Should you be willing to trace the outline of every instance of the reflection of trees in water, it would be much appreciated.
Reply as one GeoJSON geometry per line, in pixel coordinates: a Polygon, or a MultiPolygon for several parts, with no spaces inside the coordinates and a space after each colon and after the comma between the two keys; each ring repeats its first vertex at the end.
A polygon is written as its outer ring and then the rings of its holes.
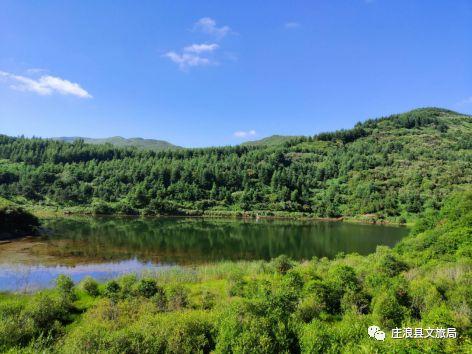
{"type": "Polygon", "coordinates": [[[329,222],[320,222],[310,223],[302,222],[263,220],[255,221],[189,218],[158,218],[150,219],[128,218],[65,218],[46,221],[47,226],[55,232],[48,239],[53,243],[61,243],[61,247],[56,247],[54,252],[64,256],[79,256],[105,260],[113,260],[137,257],[143,261],[153,261],[187,263],[231,259],[269,259],[281,254],[286,254],[297,259],[309,259],[315,256],[323,256],[332,257],[340,252],[357,252],[363,254],[373,252],[378,244],[392,245],[405,235],[408,230],[399,228],[329,222]]]}

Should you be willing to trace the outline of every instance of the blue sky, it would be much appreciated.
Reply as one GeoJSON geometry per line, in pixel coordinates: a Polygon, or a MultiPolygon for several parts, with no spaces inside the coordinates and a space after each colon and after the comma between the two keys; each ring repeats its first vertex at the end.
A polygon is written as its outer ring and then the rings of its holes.
{"type": "Polygon", "coordinates": [[[108,137],[113,136],[156,138],[184,146],[202,146],[234,144],[275,134],[296,135],[312,135],[318,132],[350,127],[358,121],[425,106],[443,107],[472,114],[472,2],[468,0],[443,1],[439,0],[261,1],[115,1],[97,0],[66,1],[0,0],[0,133],[11,135],[108,137]]]}

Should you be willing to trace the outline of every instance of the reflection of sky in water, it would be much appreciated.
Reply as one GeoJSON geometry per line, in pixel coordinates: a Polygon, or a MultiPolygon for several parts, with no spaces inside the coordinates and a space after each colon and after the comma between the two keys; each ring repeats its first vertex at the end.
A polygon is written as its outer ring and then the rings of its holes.
{"type": "Polygon", "coordinates": [[[69,266],[49,266],[37,265],[33,266],[23,265],[0,264],[0,291],[31,291],[46,287],[53,286],[55,278],[61,274],[69,275],[77,283],[86,276],[91,276],[97,280],[102,281],[122,275],[131,273],[140,274],[147,271],[156,272],[169,269],[176,266],[168,264],[154,264],[150,262],[143,263],[135,259],[113,263],[103,263],[69,266]]]}
{"type": "Polygon", "coordinates": [[[315,256],[332,258],[340,252],[366,254],[373,253],[378,245],[393,246],[408,233],[408,229],[401,228],[333,222],[255,221],[246,220],[153,218],[149,219],[109,218],[55,218],[43,220],[45,225],[50,232],[36,239],[14,241],[0,249],[0,291],[9,290],[28,291],[51,286],[59,274],[68,274],[77,282],[89,275],[101,281],[128,273],[140,274],[144,272],[159,273],[164,270],[230,260],[268,260],[283,254],[298,260],[309,260],[315,256]]]}

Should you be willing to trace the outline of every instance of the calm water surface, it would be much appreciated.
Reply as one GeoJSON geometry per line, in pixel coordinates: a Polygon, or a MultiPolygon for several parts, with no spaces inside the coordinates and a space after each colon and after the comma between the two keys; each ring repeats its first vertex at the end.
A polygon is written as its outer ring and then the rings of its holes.
{"type": "Polygon", "coordinates": [[[284,253],[297,260],[310,259],[315,256],[332,258],[340,252],[366,254],[373,252],[378,244],[392,246],[409,232],[406,228],[371,225],[351,224],[339,222],[307,222],[260,220],[232,220],[188,218],[156,218],[152,219],[124,218],[85,218],[70,217],[43,220],[49,234],[38,238],[28,238],[0,244],[0,290],[26,291],[49,286],[58,274],[69,274],[76,282],[88,274],[102,281],[128,272],[159,271],[178,266],[192,265],[225,260],[267,260],[284,253]]]}

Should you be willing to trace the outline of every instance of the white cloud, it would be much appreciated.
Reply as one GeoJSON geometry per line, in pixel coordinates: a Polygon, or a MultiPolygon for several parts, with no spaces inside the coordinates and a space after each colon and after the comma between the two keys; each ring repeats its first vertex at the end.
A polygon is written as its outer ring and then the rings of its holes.
{"type": "Polygon", "coordinates": [[[227,34],[231,33],[231,28],[228,26],[217,27],[216,25],[216,21],[213,19],[209,17],[205,17],[200,19],[196,22],[194,26],[194,30],[197,30],[207,34],[213,35],[214,36],[218,39],[224,38],[227,34]]]}
{"type": "Polygon", "coordinates": [[[301,26],[300,23],[296,22],[286,22],[284,25],[285,29],[295,29],[300,27],[301,26]]]}
{"type": "Polygon", "coordinates": [[[170,51],[163,55],[178,65],[180,69],[185,71],[190,67],[203,66],[208,65],[212,63],[209,58],[202,57],[197,54],[185,53],[179,54],[173,51],[170,51]]]}
{"type": "Polygon", "coordinates": [[[181,70],[186,71],[191,67],[204,66],[217,63],[207,57],[202,56],[202,55],[211,53],[220,47],[216,43],[208,44],[202,43],[204,44],[194,44],[187,46],[183,49],[181,53],[178,53],[174,51],[170,51],[164,54],[164,57],[168,58],[173,62],[177,64],[181,70]]]}
{"type": "MultiPolygon", "coordinates": [[[[162,56],[177,64],[181,70],[186,71],[191,67],[204,66],[214,64],[218,64],[218,62],[214,60],[214,52],[221,47],[215,43],[205,43],[195,44],[196,43],[188,45],[179,51],[168,51],[162,56]]],[[[199,31],[213,36],[218,40],[230,33],[232,33],[230,27],[226,26],[217,27],[215,19],[205,17],[200,19],[194,24],[193,31],[199,31]]]]}
{"type": "Polygon", "coordinates": [[[27,69],[26,72],[30,74],[38,74],[43,72],[47,72],[48,71],[47,69],[37,68],[29,68],[31,69],[27,69]]]}
{"type": "Polygon", "coordinates": [[[213,43],[211,44],[193,44],[184,48],[184,51],[188,52],[197,53],[197,54],[205,52],[212,52],[220,47],[218,46],[220,45],[213,43]]]}
{"type": "Polygon", "coordinates": [[[256,131],[254,130],[251,130],[247,131],[238,131],[234,132],[234,136],[238,138],[244,138],[253,137],[257,135],[256,131]]]}
{"type": "Polygon", "coordinates": [[[83,89],[80,85],[61,78],[48,75],[41,76],[37,79],[33,79],[28,77],[13,74],[8,72],[0,71],[0,77],[5,78],[10,84],[10,88],[21,91],[27,91],[36,93],[40,95],[50,95],[54,93],[58,93],[62,95],[72,95],[81,98],[93,98],[85,89],[83,89]]]}

